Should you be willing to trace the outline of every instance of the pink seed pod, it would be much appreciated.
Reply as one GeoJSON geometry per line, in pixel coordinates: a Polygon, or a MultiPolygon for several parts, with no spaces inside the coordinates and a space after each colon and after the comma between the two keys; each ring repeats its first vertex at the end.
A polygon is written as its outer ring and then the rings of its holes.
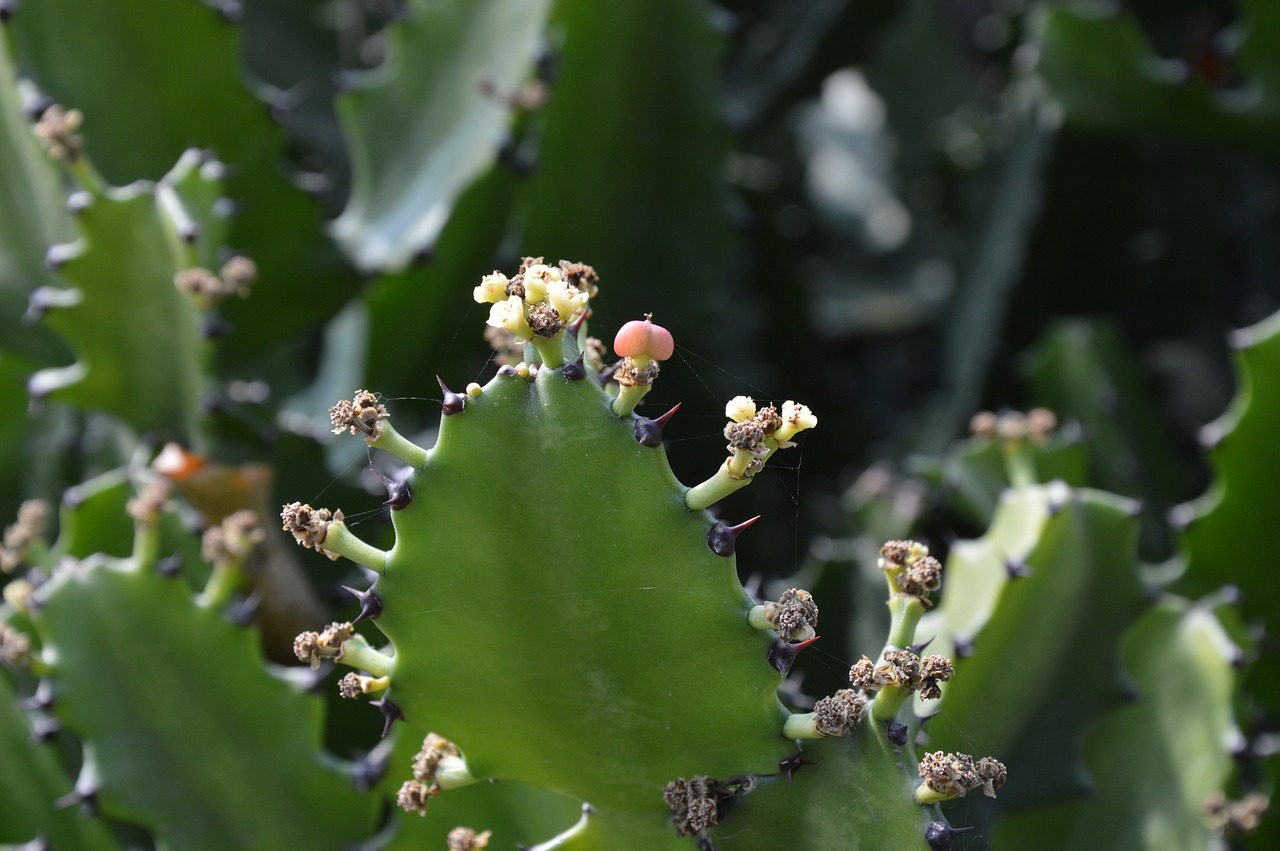
{"type": "Polygon", "coordinates": [[[646,357],[660,361],[669,359],[674,352],[674,341],[670,332],[662,326],[653,323],[650,316],[646,316],[644,321],[633,320],[624,324],[615,336],[614,349],[620,357],[646,357]]]}

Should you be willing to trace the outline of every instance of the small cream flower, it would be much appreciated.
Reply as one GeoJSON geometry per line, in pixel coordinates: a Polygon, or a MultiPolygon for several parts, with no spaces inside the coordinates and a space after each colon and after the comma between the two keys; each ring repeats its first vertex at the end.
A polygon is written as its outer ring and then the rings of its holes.
{"type": "Polygon", "coordinates": [[[732,422],[742,423],[755,416],[757,409],[753,399],[746,396],[736,396],[726,405],[725,414],[732,422]]]}
{"type": "Polygon", "coordinates": [[[789,400],[784,403],[782,410],[782,425],[775,433],[774,437],[781,443],[789,440],[795,435],[802,431],[816,427],[817,423],[817,418],[807,406],[789,400]]]}
{"type": "Polygon", "coordinates": [[[557,312],[561,321],[567,323],[587,306],[589,294],[585,292],[579,292],[567,283],[561,280],[555,280],[547,284],[546,291],[548,302],[557,312]]]}
{"type": "Polygon", "coordinates": [[[554,282],[562,281],[560,270],[543,264],[536,264],[531,266],[524,272],[523,279],[525,291],[524,299],[527,304],[535,304],[546,299],[549,286],[554,282]]]}
{"type": "Polygon", "coordinates": [[[481,282],[473,291],[473,298],[478,303],[497,303],[505,301],[507,297],[508,278],[502,273],[496,271],[484,277],[481,282]]]}
{"type": "Polygon", "coordinates": [[[528,340],[534,335],[525,317],[525,306],[520,297],[513,295],[500,302],[493,304],[487,324],[509,331],[524,340],[528,340]]]}

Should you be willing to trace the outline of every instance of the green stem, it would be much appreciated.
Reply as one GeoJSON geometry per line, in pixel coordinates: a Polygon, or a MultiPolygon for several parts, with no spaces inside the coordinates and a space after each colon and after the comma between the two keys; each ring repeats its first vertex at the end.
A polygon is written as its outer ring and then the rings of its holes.
{"type": "Polygon", "coordinates": [[[335,553],[380,574],[385,571],[389,554],[365,542],[349,531],[342,521],[333,521],[328,526],[321,546],[325,551],[335,553]]]}
{"type": "Polygon", "coordinates": [[[419,469],[425,466],[428,456],[427,450],[415,444],[400,434],[386,419],[381,421],[378,436],[372,440],[367,440],[368,445],[386,452],[390,454],[414,469],[419,469]]]}
{"type": "Polygon", "coordinates": [[[158,559],[159,545],[159,536],[158,523],[137,523],[135,527],[132,558],[136,568],[141,571],[149,570],[154,567],[158,559]]]}
{"type": "Polygon", "coordinates": [[[223,565],[214,565],[204,588],[197,598],[197,604],[205,608],[221,606],[226,603],[240,586],[243,579],[242,564],[238,561],[223,565]]]}
{"type": "Polygon", "coordinates": [[[949,794],[936,791],[926,783],[922,783],[916,787],[914,795],[917,802],[924,805],[936,804],[945,801],[952,800],[957,796],[949,794]]]}
{"type": "Polygon", "coordinates": [[[728,462],[726,461],[717,472],[705,481],[687,491],[685,497],[686,506],[691,510],[701,510],[706,508],[750,483],[750,477],[736,478],[728,472],[728,462]]]}
{"type": "Polygon", "coordinates": [[[881,722],[885,722],[893,719],[911,694],[910,689],[905,689],[898,685],[890,684],[880,689],[871,703],[870,710],[872,719],[881,722]]]}
{"type": "Polygon", "coordinates": [[[555,337],[550,338],[534,337],[531,341],[545,367],[554,369],[563,365],[564,361],[563,342],[562,333],[558,333],[555,337]]]}
{"type": "Polygon", "coordinates": [[[631,415],[640,401],[651,389],[651,384],[637,384],[635,385],[620,385],[618,395],[612,403],[612,411],[619,417],[625,417],[631,415]]]}
{"type": "Polygon", "coordinates": [[[377,678],[388,677],[392,666],[392,658],[374,648],[360,634],[355,634],[343,643],[341,656],[336,660],[342,664],[364,671],[377,678]]]}
{"type": "Polygon", "coordinates": [[[915,631],[924,610],[923,602],[920,598],[895,592],[888,601],[891,621],[887,642],[888,646],[903,649],[910,647],[915,641],[915,631]]]}
{"type": "Polygon", "coordinates": [[[748,621],[751,627],[761,630],[770,630],[774,629],[774,624],[769,621],[765,614],[765,607],[761,605],[756,605],[751,608],[748,613],[748,621]]]}
{"type": "Polygon", "coordinates": [[[73,161],[67,164],[67,169],[82,187],[96,197],[103,197],[106,191],[106,184],[85,155],[82,154],[73,161]]]}
{"type": "Polygon", "coordinates": [[[1006,470],[1010,480],[1012,487],[1021,489],[1035,485],[1038,481],[1033,453],[1031,447],[1024,441],[1006,441],[1002,447],[1006,470]]]}
{"type": "Polygon", "coordinates": [[[822,734],[817,731],[814,713],[803,713],[789,715],[784,723],[783,732],[783,738],[792,739],[816,739],[823,738],[822,734]]]}

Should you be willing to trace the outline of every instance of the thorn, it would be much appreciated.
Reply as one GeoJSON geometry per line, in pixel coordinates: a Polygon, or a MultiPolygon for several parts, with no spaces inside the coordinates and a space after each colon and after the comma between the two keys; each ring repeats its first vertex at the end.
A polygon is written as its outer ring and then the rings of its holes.
{"type": "Polygon", "coordinates": [[[663,429],[680,407],[678,402],[674,407],[660,417],[653,419],[638,417],[634,426],[634,433],[636,441],[644,446],[654,448],[660,446],[662,442],[663,429]]]}
{"type": "Polygon", "coordinates": [[[566,362],[562,368],[562,374],[566,379],[575,381],[585,379],[586,373],[583,355],[579,355],[578,360],[571,362],[566,362]]]}
{"type": "Polygon", "coordinates": [[[930,822],[925,831],[925,841],[933,851],[950,851],[953,839],[957,835],[973,830],[973,826],[958,828],[953,828],[944,820],[938,819],[930,822]]]}
{"type": "Polygon", "coordinates": [[[567,326],[567,332],[576,336],[590,314],[590,310],[585,310],[567,326]]]}
{"type": "Polygon", "coordinates": [[[932,644],[936,637],[936,636],[917,644],[911,645],[907,648],[910,652],[918,656],[922,656],[924,651],[932,644]]]}
{"type": "Polygon", "coordinates": [[[380,616],[383,610],[383,603],[379,597],[372,588],[363,592],[348,586],[343,586],[344,589],[354,595],[360,604],[362,612],[350,622],[355,625],[366,619],[375,620],[380,616]]]}
{"type": "Polygon", "coordinates": [[[710,529],[707,536],[707,543],[712,552],[718,555],[727,557],[733,555],[736,549],[736,540],[741,533],[760,519],[760,514],[734,526],[726,526],[722,523],[717,521],[710,529]]]}
{"type": "Polygon", "coordinates": [[[967,658],[971,656],[973,652],[973,643],[972,639],[966,636],[956,635],[953,639],[953,645],[956,656],[959,659],[967,658]]]}
{"type": "Polygon", "coordinates": [[[1229,332],[1227,340],[1229,346],[1234,349],[1239,350],[1245,349],[1252,345],[1255,339],[1255,335],[1251,328],[1241,328],[1229,332]]]}
{"type": "Polygon", "coordinates": [[[211,315],[207,315],[201,318],[200,334],[204,340],[212,341],[229,337],[235,330],[234,324],[211,315]]]}
{"type": "Polygon", "coordinates": [[[0,0],[0,23],[7,23],[12,17],[15,10],[15,6],[11,0],[0,0]]]}
{"type": "Polygon", "coordinates": [[[1184,532],[1190,527],[1196,516],[1196,511],[1194,506],[1190,503],[1184,503],[1171,507],[1166,515],[1168,523],[1173,527],[1174,531],[1180,532],[1184,532]]]}
{"type": "Polygon", "coordinates": [[[20,705],[22,709],[29,711],[48,711],[52,710],[55,700],[52,684],[49,680],[43,679],[38,683],[35,691],[32,696],[21,701],[20,705]]]}
{"type": "Polygon", "coordinates": [[[421,267],[430,264],[435,260],[436,254],[436,245],[434,243],[421,246],[414,250],[409,260],[410,267],[421,267]]]}
{"type": "Polygon", "coordinates": [[[390,478],[374,468],[373,471],[387,490],[388,497],[382,505],[390,507],[392,511],[401,510],[411,504],[412,496],[407,480],[398,481],[390,478]]]}
{"type": "Polygon", "coordinates": [[[908,730],[907,726],[891,718],[887,723],[886,732],[887,737],[891,743],[900,746],[905,746],[908,738],[908,730]]]}
{"type": "Polygon", "coordinates": [[[1049,517],[1054,517],[1060,514],[1064,510],[1065,506],[1064,502],[1056,499],[1050,499],[1046,506],[1046,512],[1049,517]]]}
{"type": "Polygon", "coordinates": [[[809,765],[815,765],[816,763],[804,758],[800,752],[793,756],[785,758],[779,762],[779,770],[786,775],[789,781],[794,781],[794,775],[803,767],[809,765]]]}
{"type": "Polygon", "coordinates": [[[437,375],[437,380],[443,394],[443,415],[448,416],[460,413],[465,409],[466,397],[455,393],[448,388],[439,375],[437,375]]]}
{"type": "Polygon", "coordinates": [[[377,707],[384,717],[384,727],[380,738],[385,738],[389,732],[393,723],[399,720],[404,720],[404,716],[402,711],[396,704],[385,697],[379,699],[369,701],[370,705],[377,707]]]}
{"type": "Polygon", "coordinates": [[[503,364],[497,371],[497,375],[503,377],[512,377],[517,375],[515,368],[509,364],[503,364]]]}
{"type": "Polygon", "coordinates": [[[30,735],[31,741],[35,743],[48,743],[62,730],[61,724],[55,719],[51,717],[39,717],[32,720],[30,735]]]}
{"type": "Polygon", "coordinates": [[[93,198],[92,194],[83,190],[72,192],[68,197],[66,207],[69,214],[76,215],[81,213],[88,208],[92,204],[93,198]]]}
{"type": "Polygon", "coordinates": [[[98,796],[99,790],[95,784],[82,780],[78,780],[73,791],[55,800],[54,806],[59,809],[67,809],[74,806],[79,805],[86,816],[95,816],[99,808],[98,796]]]}
{"type": "Polygon", "coordinates": [[[167,578],[175,578],[180,575],[182,566],[182,559],[180,555],[176,553],[169,556],[157,560],[155,567],[156,572],[160,575],[167,578]]]}
{"type": "Polygon", "coordinates": [[[1024,578],[1030,575],[1032,571],[1029,565],[1020,560],[1014,559],[1006,559],[1005,564],[1006,573],[1009,579],[1013,579],[1024,578]]]}
{"type": "Polygon", "coordinates": [[[372,790],[382,779],[387,773],[389,758],[389,753],[373,749],[368,752],[364,757],[355,762],[353,770],[353,782],[357,790],[363,793],[372,790]]]}
{"type": "Polygon", "coordinates": [[[801,650],[819,640],[820,636],[815,636],[807,641],[795,643],[789,643],[779,639],[772,644],[767,654],[767,658],[771,666],[778,670],[782,676],[786,677],[796,657],[801,650]]]}
{"type": "Polygon", "coordinates": [[[234,24],[241,21],[243,14],[243,8],[240,0],[226,0],[218,8],[219,15],[225,22],[234,24]]]}
{"type": "Polygon", "coordinates": [[[232,606],[228,614],[229,619],[236,627],[247,628],[253,624],[256,613],[261,603],[262,597],[260,590],[255,590],[252,594],[232,606]]]}

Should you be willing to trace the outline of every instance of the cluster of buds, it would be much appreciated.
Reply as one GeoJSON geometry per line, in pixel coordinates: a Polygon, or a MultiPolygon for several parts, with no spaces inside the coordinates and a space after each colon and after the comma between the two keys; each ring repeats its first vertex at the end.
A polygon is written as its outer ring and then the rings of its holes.
{"type": "Polygon", "coordinates": [[[592,268],[583,264],[563,261],[556,267],[545,264],[542,258],[525,257],[516,276],[510,278],[497,271],[484,277],[472,293],[476,302],[492,304],[487,325],[510,333],[514,344],[533,343],[546,366],[557,368],[563,363],[563,348],[550,342],[559,339],[564,329],[585,318],[589,313],[589,299],[596,294],[598,277],[592,268]]]}
{"type": "Polygon", "coordinates": [[[867,692],[876,692],[887,687],[893,687],[907,693],[918,692],[923,699],[936,700],[942,696],[940,684],[950,680],[954,675],[954,667],[949,659],[940,655],[932,655],[922,658],[908,650],[889,649],[885,651],[883,663],[876,665],[866,655],[850,669],[850,681],[853,686],[867,692]]]}
{"type": "Polygon", "coordinates": [[[472,828],[464,826],[458,826],[451,830],[446,838],[448,851],[476,851],[487,848],[491,834],[491,830],[478,833],[472,828]]]}
{"type": "MultiPolygon", "coordinates": [[[[443,790],[468,785],[474,782],[458,749],[452,742],[434,733],[428,733],[412,764],[413,779],[404,782],[397,795],[397,804],[407,812],[425,815],[428,803],[443,790]]],[[[488,833],[480,835],[487,844],[488,833]]],[[[484,848],[484,844],[471,847],[484,848]]]]}
{"type": "Polygon", "coordinates": [[[70,165],[78,161],[83,154],[84,146],[84,138],[77,133],[83,121],[83,116],[79,109],[67,109],[60,105],[54,104],[45,109],[35,127],[35,135],[52,160],[70,165]]]}
{"type": "Polygon", "coordinates": [[[343,658],[346,643],[354,636],[354,628],[351,622],[339,623],[334,621],[322,632],[309,631],[299,634],[294,640],[294,651],[299,661],[307,662],[314,671],[326,660],[339,660],[343,658]]]}
{"type": "Polygon", "coordinates": [[[688,780],[681,778],[668,783],[663,792],[663,800],[674,813],[672,820],[678,836],[706,837],[706,831],[718,824],[720,803],[741,792],[749,792],[755,783],[749,776],[740,776],[718,781],[708,776],[696,776],[688,780]]]}
{"type": "Polygon", "coordinates": [[[918,773],[924,782],[917,788],[916,797],[920,803],[928,804],[965,796],[968,791],[979,788],[989,797],[995,797],[995,792],[1005,784],[1007,776],[1006,766],[994,758],[986,757],[976,760],[967,754],[953,754],[939,751],[927,753],[918,765],[918,773]]]}
{"type": "Polygon", "coordinates": [[[22,503],[19,508],[16,522],[5,528],[3,536],[3,543],[0,547],[0,572],[11,573],[15,570],[27,559],[30,549],[35,545],[44,543],[44,531],[49,515],[49,505],[42,500],[32,499],[22,503]]]}
{"type": "Polygon", "coordinates": [[[336,553],[326,550],[323,546],[332,522],[341,522],[343,518],[342,512],[338,511],[336,515],[327,508],[314,508],[307,504],[296,502],[284,505],[281,515],[283,530],[291,533],[299,545],[324,553],[334,560],[338,557],[336,553]]]}
{"type": "Polygon", "coordinates": [[[988,411],[981,412],[972,417],[969,427],[972,434],[976,437],[991,439],[997,438],[1007,443],[1026,441],[1036,444],[1043,443],[1058,424],[1056,416],[1052,411],[1044,408],[1035,408],[1027,412],[1008,411],[998,414],[988,411]]]}
{"type": "Polygon", "coordinates": [[[168,479],[156,478],[148,482],[139,493],[127,502],[126,509],[137,525],[141,527],[152,528],[159,522],[159,518],[171,494],[172,486],[168,479]]]}
{"type": "Polygon", "coordinates": [[[887,542],[881,549],[878,565],[884,572],[893,592],[920,599],[927,604],[930,593],[941,588],[942,564],[930,555],[927,546],[914,541],[895,540],[887,542]]]}
{"type": "Polygon", "coordinates": [[[257,512],[246,509],[235,512],[222,520],[221,524],[207,528],[202,536],[202,558],[209,564],[222,567],[229,567],[243,563],[255,546],[266,538],[257,512]]]}
{"type": "Polygon", "coordinates": [[[686,494],[686,505],[695,510],[705,508],[749,482],[775,451],[794,446],[793,438],[801,432],[816,427],[818,419],[807,406],[789,400],[784,403],[780,412],[772,405],[759,409],[752,397],[738,396],[729,401],[724,411],[729,421],[724,430],[729,456],[715,475],[686,494]]]}
{"type": "Polygon", "coordinates": [[[749,621],[757,628],[775,630],[779,638],[788,642],[807,642],[816,637],[819,610],[811,594],[804,590],[792,588],[784,592],[776,602],[770,601],[753,608],[749,614],[749,621]]]}
{"type": "Polygon", "coordinates": [[[8,665],[25,666],[31,661],[31,641],[27,634],[7,624],[0,623],[0,662],[8,665]]]}
{"type": "Polygon", "coordinates": [[[218,275],[202,267],[193,267],[179,271],[174,278],[176,288],[188,296],[201,308],[207,308],[232,295],[247,298],[253,283],[258,279],[257,265],[249,258],[238,255],[225,262],[218,275]]]}
{"type": "Polygon", "coordinates": [[[1269,799],[1266,795],[1256,792],[1250,793],[1237,801],[1232,801],[1220,792],[1212,794],[1204,803],[1203,808],[1207,820],[1212,828],[1225,836],[1233,838],[1242,838],[1257,829],[1269,807],[1269,799]]]}

